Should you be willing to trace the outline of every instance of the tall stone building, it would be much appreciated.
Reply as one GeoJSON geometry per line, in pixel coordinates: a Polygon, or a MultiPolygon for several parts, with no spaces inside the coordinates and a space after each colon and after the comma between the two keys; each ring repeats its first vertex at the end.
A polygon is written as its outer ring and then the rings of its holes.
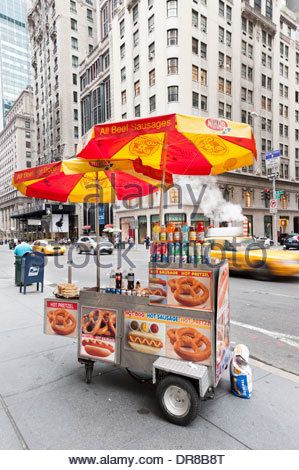
{"type": "Polygon", "coordinates": [[[31,84],[31,72],[29,42],[27,26],[27,7],[30,3],[26,0],[1,0],[0,5],[0,132],[5,124],[5,117],[22,90],[31,84]]]}
{"type": "Polygon", "coordinates": [[[12,177],[14,172],[26,168],[30,168],[35,166],[36,156],[36,140],[33,109],[33,93],[31,88],[27,88],[20,95],[6,116],[6,125],[0,134],[0,238],[20,235],[20,228],[15,219],[11,219],[12,214],[25,212],[32,204],[32,200],[21,195],[11,184],[12,177]]]}
{"type": "MultiPolygon", "coordinates": [[[[84,63],[80,72],[83,128],[84,133],[94,123],[109,119],[116,120],[153,116],[177,112],[247,122],[253,126],[257,144],[258,158],[255,166],[224,174],[216,180],[226,200],[240,204],[249,220],[252,234],[273,236],[273,223],[269,208],[269,199],[271,195],[271,184],[266,174],[265,155],[270,150],[279,149],[282,154],[278,189],[282,191],[279,203],[278,221],[280,231],[299,231],[299,44],[295,37],[298,26],[295,13],[288,8],[285,0],[217,0],[213,1],[201,0],[129,0],[123,1],[101,0],[99,4],[100,29],[98,51],[107,59],[93,73],[88,71],[98,57],[84,63]],[[109,76],[111,113],[92,114],[89,107],[85,107],[87,93],[90,97],[109,76]]],[[[137,225],[142,233],[149,233],[158,216],[158,200],[150,201],[151,209],[116,210],[116,221],[127,233],[129,228],[137,225]]],[[[178,222],[178,212],[182,220],[195,221],[191,204],[184,204],[182,208],[176,208],[178,196],[173,193],[171,207],[165,211],[166,221],[172,219],[178,222]]],[[[99,94],[99,102],[95,108],[102,110],[108,105],[104,94],[99,94]]]]}
{"type": "Polygon", "coordinates": [[[81,133],[80,110],[79,63],[93,50],[96,43],[97,33],[96,8],[96,0],[35,0],[28,15],[28,23],[32,49],[32,65],[34,69],[33,84],[35,99],[35,110],[37,130],[37,151],[38,163],[42,164],[75,156],[78,139],[81,133]]]}

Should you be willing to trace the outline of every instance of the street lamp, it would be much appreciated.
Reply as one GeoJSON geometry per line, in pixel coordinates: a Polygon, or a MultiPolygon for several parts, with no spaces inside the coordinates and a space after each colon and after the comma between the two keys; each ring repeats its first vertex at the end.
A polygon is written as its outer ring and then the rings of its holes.
{"type": "MultiPolygon", "coordinates": [[[[278,246],[277,227],[277,207],[271,210],[273,210],[273,238],[274,246],[278,246]]],[[[273,198],[276,202],[276,183],[277,173],[274,171],[272,175],[269,178],[271,182],[272,179],[272,184],[273,198]]],[[[266,121],[266,126],[265,131],[266,129],[265,148],[265,156],[267,152],[267,135],[268,131],[267,126],[267,119],[266,121]]],[[[254,111],[252,111],[251,114],[252,117],[262,119],[261,115],[254,111]]],[[[262,139],[262,125],[261,127],[260,133],[261,137],[261,141],[262,139]]]]}

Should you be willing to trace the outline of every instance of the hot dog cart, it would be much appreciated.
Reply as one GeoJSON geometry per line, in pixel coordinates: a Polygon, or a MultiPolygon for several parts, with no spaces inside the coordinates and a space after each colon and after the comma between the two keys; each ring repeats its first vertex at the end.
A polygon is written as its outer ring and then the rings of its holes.
{"type": "Polygon", "coordinates": [[[186,425],[196,417],[202,400],[213,398],[215,389],[229,360],[229,320],[228,265],[226,261],[219,266],[182,264],[166,264],[149,263],[149,288],[142,289],[135,295],[127,295],[123,293],[114,293],[114,289],[84,289],[80,291],[78,300],[72,299],[45,299],[45,332],[78,338],[78,361],[85,365],[86,383],[91,382],[94,365],[98,361],[124,368],[138,375],[150,377],[157,386],[157,395],[161,409],[166,419],[177,424],[186,425]]]}

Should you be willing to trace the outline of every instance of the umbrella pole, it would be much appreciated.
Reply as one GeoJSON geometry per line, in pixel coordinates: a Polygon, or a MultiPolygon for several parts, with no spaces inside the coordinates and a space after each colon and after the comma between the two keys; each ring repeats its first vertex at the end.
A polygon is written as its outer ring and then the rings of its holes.
{"type": "Polygon", "coordinates": [[[101,291],[100,290],[100,257],[99,236],[99,186],[98,172],[96,172],[96,199],[95,214],[96,234],[96,282],[97,292],[101,291]]]}
{"type": "Polygon", "coordinates": [[[164,203],[165,183],[166,166],[167,156],[167,149],[168,145],[167,138],[167,133],[165,133],[163,145],[162,150],[161,161],[162,159],[162,179],[160,191],[160,210],[159,214],[160,222],[160,226],[165,224],[164,223],[164,203]]]}

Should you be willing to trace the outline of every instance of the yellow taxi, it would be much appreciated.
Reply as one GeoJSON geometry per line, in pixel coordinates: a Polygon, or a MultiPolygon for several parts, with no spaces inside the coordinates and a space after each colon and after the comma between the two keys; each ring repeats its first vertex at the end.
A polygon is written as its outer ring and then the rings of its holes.
{"type": "Polygon", "coordinates": [[[214,236],[205,238],[205,241],[211,244],[211,258],[220,260],[227,259],[229,264],[230,271],[237,272],[248,272],[258,279],[263,280],[269,280],[274,277],[295,276],[299,275],[299,253],[285,251],[273,248],[267,249],[259,242],[250,237],[214,236]]]}
{"type": "Polygon", "coordinates": [[[53,239],[44,239],[42,240],[36,240],[32,245],[32,249],[33,251],[40,252],[46,255],[63,255],[65,252],[65,246],[61,245],[58,243],[53,239]]]}

